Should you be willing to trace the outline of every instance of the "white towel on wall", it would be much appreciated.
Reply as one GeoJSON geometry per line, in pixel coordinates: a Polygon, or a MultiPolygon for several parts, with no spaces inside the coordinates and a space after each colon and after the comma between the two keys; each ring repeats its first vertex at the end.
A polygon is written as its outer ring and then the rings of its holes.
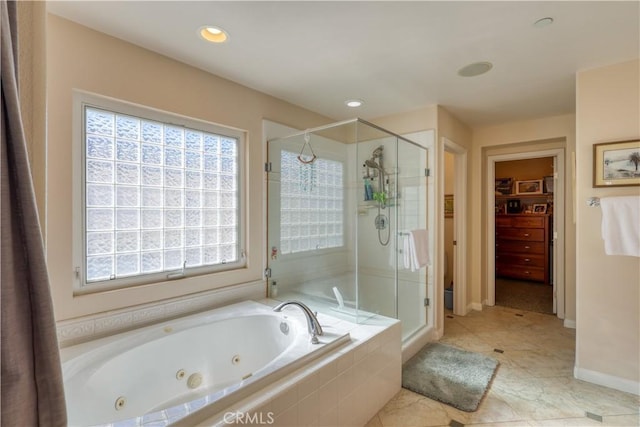
{"type": "Polygon", "coordinates": [[[409,247],[411,270],[414,272],[427,265],[429,261],[429,252],[428,248],[429,244],[428,239],[428,233],[426,229],[419,229],[410,231],[409,247]]]}
{"type": "Polygon", "coordinates": [[[600,204],[602,211],[602,224],[601,231],[604,242],[605,252],[608,255],[624,255],[640,257],[640,196],[623,196],[621,197],[609,197],[600,199],[600,204]]]}

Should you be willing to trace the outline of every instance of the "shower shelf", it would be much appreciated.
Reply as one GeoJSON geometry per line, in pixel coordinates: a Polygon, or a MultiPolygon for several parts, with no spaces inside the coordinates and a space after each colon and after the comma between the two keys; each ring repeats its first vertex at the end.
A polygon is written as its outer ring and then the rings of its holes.
{"type": "MultiPolygon", "coordinates": [[[[374,200],[369,200],[371,201],[360,201],[358,207],[360,209],[370,209],[377,208],[378,206],[378,202],[374,200]]],[[[390,199],[392,203],[388,203],[384,206],[387,207],[395,207],[397,203],[396,204],[394,199],[390,199]]]]}

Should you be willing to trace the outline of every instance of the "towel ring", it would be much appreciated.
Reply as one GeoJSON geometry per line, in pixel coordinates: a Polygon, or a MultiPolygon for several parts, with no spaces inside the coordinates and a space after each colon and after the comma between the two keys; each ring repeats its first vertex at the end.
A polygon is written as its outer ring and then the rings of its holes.
{"type": "Polygon", "coordinates": [[[309,132],[305,132],[304,139],[305,141],[299,154],[297,157],[300,162],[304,164],[309,164],[313,163],[316,159],[317,157],[314,152],[310,143],[310,137],[308,133],[309,132]],[[311,156],[310,158],[307,156],[303,157],[304,151],[307,146],[309,147],[309,151],[311,152],[311,156]]]}

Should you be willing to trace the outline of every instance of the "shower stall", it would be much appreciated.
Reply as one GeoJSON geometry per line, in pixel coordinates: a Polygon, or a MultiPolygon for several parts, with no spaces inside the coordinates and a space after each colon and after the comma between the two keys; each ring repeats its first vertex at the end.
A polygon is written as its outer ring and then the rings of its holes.
{"type": "Polygon", "coordinates": [[[430,261],[422,268],[411,263],[410,235],[417,230],[426,230],[428,248],[433,248],[433,220],[432,197],[433,186],[429,184],[429,149],[427,144],[414,142],[360,119],[354,119],[267,141],[267,278],[270,297],[281,300],[292,299],[301,300],[315,309],[360,323],[374,321],[378,315],[401,319],[404,340],[433,323],[431,307],[434,283],[430,261]]]}

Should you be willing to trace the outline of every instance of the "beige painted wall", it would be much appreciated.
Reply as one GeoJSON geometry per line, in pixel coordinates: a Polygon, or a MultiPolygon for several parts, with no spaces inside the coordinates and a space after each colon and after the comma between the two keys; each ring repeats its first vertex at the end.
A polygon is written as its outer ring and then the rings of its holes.
{"type": "Polygon", "coordinates": [[[265,246],[263,239],[263,152],[262,119],[267,119],[301,129],[322,125],[334,121],[327,118],[117,39],[50,14],[47,23],[48,163],[51,167],[47,171],[48,260],[56,317],[60,320],[145,303],[261,279],[265,246]],[[248,264],[245,269],[102,293],[74,296],[72,289],[74,282],[72,252],[72,89],[78,89],[244,130],[248,137],[248,191],[247,204],[248,240],[246,245],[248,264]]]}
{"type": "Polygon", "coordinates": [[[636,60],[601,68],[579,72],[577,77],[576,133],[577,255],[577,339],[576,364],[577,372],[584,374],[595,372],[635,383],[636,393],[640,375],[640,258],[627,256],[605,256],[600,230],[602,217],[600,209],[587,207],[585,200],[592,196],[602,197],[640,194],[638,187],[592,188],[593,144],[610,141],[636,139],[640,138],[640,61],[636,60]]]}
{"type": "Polygon", "coordinates": [[[544,158],[539,158],[519,160],[496,162],[495,169],[495,174],[496,178],[513,178],[514,181],[521,180],[536,180],[541,179],[545,176],[552,176],[554,172],[553,165],[553,157],[546,157],[544,158]]]}

